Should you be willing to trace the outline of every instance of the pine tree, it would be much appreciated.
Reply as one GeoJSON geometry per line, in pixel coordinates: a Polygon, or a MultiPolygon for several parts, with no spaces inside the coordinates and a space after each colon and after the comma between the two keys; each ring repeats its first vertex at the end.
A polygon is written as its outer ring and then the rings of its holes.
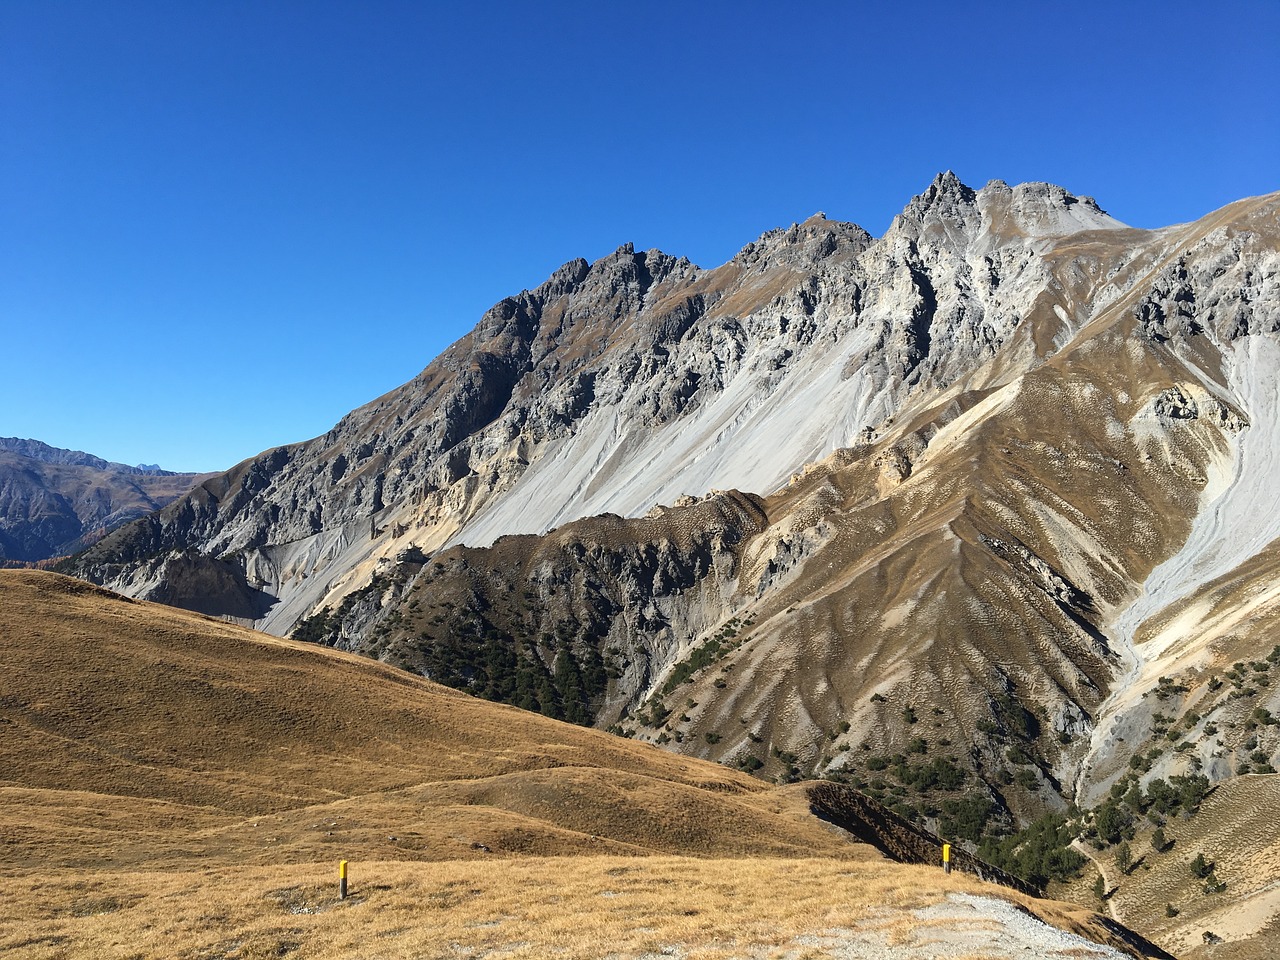
{"type": "Polygon", "coordinates": [[[1122,841],[1117,847],[1115,853],[1115,858],[1117,866],[1124,875],[1128,875],[1133,866],[1132,850],[1128,841],[1122,841]]]}

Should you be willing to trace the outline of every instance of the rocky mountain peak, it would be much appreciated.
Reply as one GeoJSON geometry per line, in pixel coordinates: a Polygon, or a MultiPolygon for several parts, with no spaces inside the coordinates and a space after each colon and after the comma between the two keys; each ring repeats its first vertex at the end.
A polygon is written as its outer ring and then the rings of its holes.
{"type": "Polygon", "coordinates": [[[589,271],[591,265],[584,259],[580,257],[569,261],[556,270],[546,281],[537,288],[536,293],[544,301],[568,294],[578,287],[589,271]]]}
{"type": "Polygon", "coordinates": [[[999,234],[1011,231],[1030,237],[1041,237],[1078,232],[1083,230],[1124,228],[1124,224],[1108,215],[1092,197],[1075,195],[1060,186],[1044,182],[1028,182],[1012,187],[1000,180],[993,180],[979,192],[977,202],[992,230],[999,234]]]}
{"type": "Polygon", "coordinates": [[[793,223],[787,228],[778,228],[765,232],[755,241],[748,244],[730,261],[730,265],[753,267],[762,270],[775,266],[813,266],[837,253],[847,257],[855,257],[867,249],[875,240],[866,230],[854,223],[828,219],[825,213],[819,211],[800,223],[793,223]]]}
{"type": "Polygon", "coordinates": [[[981,229],[981,216],[977,203],[978,193],[962,182],[951,170],[938,174],[926,190],[912,199],[892,223],[886,237],[905,237],[911,240],[927,239],[945,246],[964,247],[981,229]]]}
{"type": "Polygon", "coordinates": [[[913,199],[912,204],[920,203],[925,209],[940,207],[944,209],[953,209],[962,204],[972,204],[976,198],[976,192],[960,180],[951,170],[938,173],[924,193],[913,199]]]}

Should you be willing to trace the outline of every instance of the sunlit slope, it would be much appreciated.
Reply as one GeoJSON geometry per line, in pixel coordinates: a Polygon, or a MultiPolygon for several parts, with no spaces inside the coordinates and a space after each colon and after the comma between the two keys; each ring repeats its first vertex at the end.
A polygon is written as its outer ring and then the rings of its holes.
{"type": "Polygon", "coordinates": [[[0,710],[0,830],[10,866],[293,860],[342,857],[447,858],[509,853],[624,853],[865,855],[808,818],[801,801],[739,773],[468,697],[366,659],[284,641],[171,608],[122,599],[77,581],[45,573],[8,571],[0,573],[0,655],[6,668],[0,710]]]}
{"type": "Polygon", "coordinates": [[[1097,855],[1106,877],[1112,913],[1120,920],[1183,958],[1207,957],[1249,960],[1280,955],[1280,840],[1275,827],[1276,812],[1280,809],[1280,775],[1254,775],[1236,778],[1220,785],[1194,818],[1172,820],[1164,826],[1165,847],[1153,849],[1149,824],[1139,831],[1132,845],[1134,865],[1127,874],[1121,872],[1108,854],[1097,855]],[[1199,853],[1212,873],[1199,878],[1191,866],[1199,853]]]}

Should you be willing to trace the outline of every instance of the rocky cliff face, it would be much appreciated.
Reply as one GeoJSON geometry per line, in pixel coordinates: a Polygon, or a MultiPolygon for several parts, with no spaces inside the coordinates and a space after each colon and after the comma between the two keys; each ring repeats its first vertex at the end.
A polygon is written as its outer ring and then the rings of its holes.
{"type": "MultiPolygon", "coordinates": [[[[1228,649],[1184,616],[1172,641],[1162,619],[1211,588],[1243,612],[1255,601],[1241,584],[1280,533],[1267,505],[1280,341],[1280,196],[1243,201],[1195,223],[1148,232],[1125,228],[1090,201],[1042,183],[970,189],[946,173],[907,206],[882,239],[821,216],[763,236],[717,270],[626,246],[594,264],[573,260],[540,287],[503,301],[411,383],[350,414],[326,436],[251,459],[150,518],[119,532],[77,561],[79,573],[127,592],[224,614],[372,654],[483,694],[774,774],[822,773],[869,781],[891,765],[911,784],[983,781],[1002,805],[1023,811],[1100,791],[1124,771],[1132,736],[1152,720],[1142,691],[1156,689],[1169,650],[1179,650],[1187,712],[1228,649]]],[[[1151,773],[1192,770],[1233,745],[1151,759],[1151,773]]]]}

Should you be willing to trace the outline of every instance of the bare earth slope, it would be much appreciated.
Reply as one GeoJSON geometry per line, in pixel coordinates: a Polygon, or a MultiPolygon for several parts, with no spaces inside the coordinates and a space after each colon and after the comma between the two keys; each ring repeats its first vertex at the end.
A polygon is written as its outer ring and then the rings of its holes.
{"type": "Polygon", "coordinates": [[[1108,905],[1113,915],[1183,958],[1220,958],[1230,960],[1275,957],[1280,949],[1280,890],[1275,863],[1280,847],[1274,821],[1280,798],[1280,777],[1251,775],[1225,782],[1207,801],[1198,816],[1174,821],[1165,827],[1165,847],[1159,850],[1151,846],[1149,829],[1144,829],[1133,844],[1139,864],[1123,875],[1108,856],[1099,858],[1113,892],[1108,905]],[[1198,853],[1214,867],[1210,881],[1196,876],[1190,867],[1198,853]],[[1207,885],[1220,882],[1222,889],[1206,893],[1207,885]]]}
{"type": "Polygon", "coordinates": [[[0,952],[20,957],[366,957],[474,955],[596,957],[696,956],[926,957],[944,943],[972,957],[1113,957],[1151,955],[1086,910],[1027,897],[937,870],[890,865],[808,816],[799,795],[708,764],[477,700],[365,659],[271,638],[193,614],[128,600],[73,580],[36,572],[0,572],[0,651],[6,675],[0,711],[0,836],[6,852],[6,909],[0,917],[0,952]],[[331,878],[338,858],[352,860],[352,897],[339,902],[331,878]]]}

